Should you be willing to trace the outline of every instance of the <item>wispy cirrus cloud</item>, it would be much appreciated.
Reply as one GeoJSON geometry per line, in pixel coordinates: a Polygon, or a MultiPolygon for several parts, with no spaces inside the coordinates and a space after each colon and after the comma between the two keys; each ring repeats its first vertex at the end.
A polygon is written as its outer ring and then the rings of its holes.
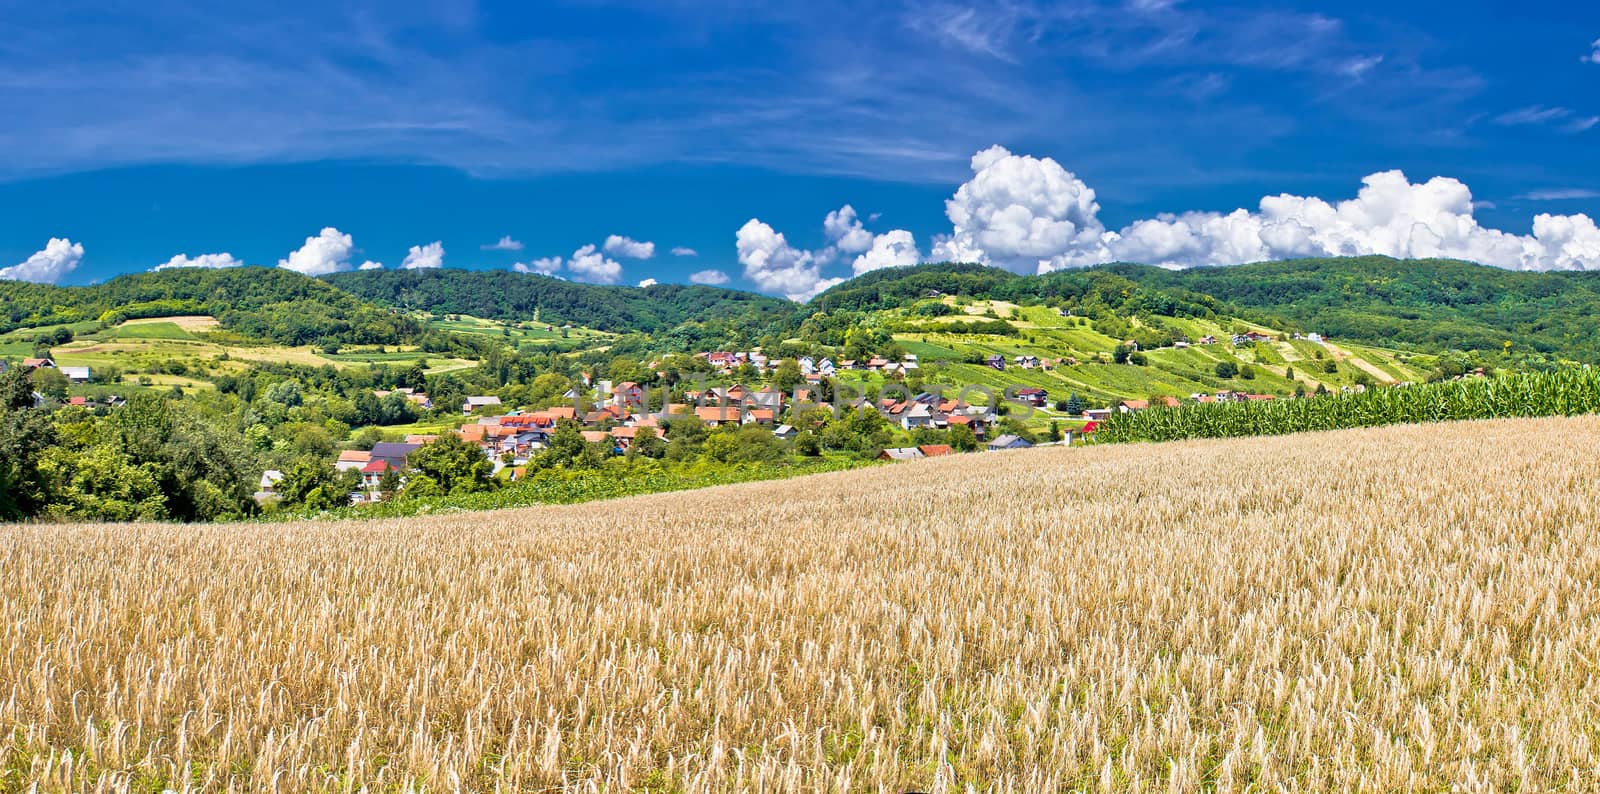
{"type": "Polygon", "coordinates": [[[298,7],[291,13],[153,0],[140,18],[149,35],[129,38],[117,24],[79,26],[59,4],[28,4],[9,16],[16,29],[29,31],[0,47],[0,101],[30,110],[0,128],[0,178],[144,163],[263,163],[349,158],[449,165],[477,174],[531,174],[676,162],[713,163],[920,183],[961,179],[967,153],[996,141],[1068,141],[1086,162],[1137,172],[1219,174],[1226,151],[1212,151],[1205,165],[1170,145],[1147,147],[1139,163],[1122,164],[1129,129],[1144,129],[1157,138],[1222,149],[1280,134],[1312,103],[1334,104],[1299,85],[1281,93],[1279,106],[1218,102],[1240,72],[1285,73],[1333,86],[1376,75],[1341,112],[1415,111],[1417,95],[1454,103],[1446,92],[1399,88],[1435,79],[1408,48],[1415,37],[1355,29],[1334,16],[1266,8],[1216,11],[1176,2],[981,0],[910,6],[823,1],[801,8],[757,2],[720,15],[693,4],[620,2],[650,21],[650,35],[619,42],[573,13],[496,16],[494,36],[476,4],[452,1],[397,9],[365,0],[298,7]],[[1168,79],[1186,79],[1209,103],[1202,113],[1162,117],[1145,101],[1168,79]],[[683,58],[711,43],[763,39],[773,28],[785,31],[754,59],[683,58]],[[613,69],[618,51],[627,51],[630,79],[618,90],[613,69]]]}
{"type": "Polygon", "coordinates": [[[1553,201],[1576,200],[1600,198],[1600,191],[1583,188],[1555,188],[1549,189],[1533,190],[1518,196],[1518,198],[1534,201],[1553,201]]]}

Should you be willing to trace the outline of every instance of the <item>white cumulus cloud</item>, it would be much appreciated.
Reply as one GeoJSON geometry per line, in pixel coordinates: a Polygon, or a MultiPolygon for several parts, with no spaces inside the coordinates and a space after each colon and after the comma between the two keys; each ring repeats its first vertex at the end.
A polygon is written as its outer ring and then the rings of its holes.
{"type": "Polygon", "coordinates": [[[671,255],[678,257],[694,257],[698,256],[698,252],[692,248],[679,246],[677,247],[673,247],[670,251],[671,255]]]}
{"type": "Polygon", "coordinates": [[[1600,65],[1600,39],[1596,39],[1592,44],[1592,52],[1581,60],[1585,62],[1600,65]]]}
{"type": "Polygon", "coordinates": [[[494,243],[481,246],[482,250],[516,251],[520,251],[524,248],[524,244],[520,241],[513,239],[510,235],[505,235],[494,243]]]}
{"type": "Polygon", "coordinates": [[[1369,174],[1355,198],[1336,202],[1285,194],[1263,197],[1255,210],[1239,209],[1229,213],[1189,212],[1136,221],[1118,231],[1107,230],[1099,218],[1093,190],[1052,160],[1017,156],[996,146],[973,157],[974,176],[946,203],[953,233],[936,240],[934,259],[981,262],[1032,273],[1119,260],[1178,267],[1233,264],[1293,257],[1380,254],[1401,258],[1446,257],[1517,269],[1600,269],[1600,236],[1589,216],[1536,216],[1532,235],[1518,235],[1482,226],[1476,221],[1470,189],[1458,180],[1440,177],[1413,184],[1400,170],[1369,174]]]}
{"type": "Polygon", "coordinates": [[[690,282],[694,284],[709,285],[722,285],[726,284],[730,281],[730,277],[723,271],[716,269],[706,269],[692,273],[689,277],[690,282]]]}
{"type": "Polygon", "coordinates": [[[609,235],[602,246],[605,252],[614,256],[635,259],[648,259],[653,257],[655,252],[655,243],[647,241],[637,241],[625,236],[615,235],[609,235]]]}
{"type": "Polygon", "coordinates": [[[781,294],[793,301],[802,302],[844,280],[839,278],[825,278],[821,275],[819,263],[811,252],[791,246],[782,234],[777,232],[769,225],[757,219],[751,219],[735,233],[738,259],[744,269],[744,275],[762,291],[781,294]]]}
{"type": "Polygon", "coordinates": [[[287,258],[279,261],[278,266],[312,276],[324,275],[349,269],[349,257],[354,248],[352,237],[332,227],[326,227],[316,236],[307,238],[303,246],[289,254],[287,258]]]}
{"type": "Polygon", "coordinates": [[[645,288],[654,286],[660,282],[653,278],[646,278],[637,283],[638,288],[645,288]]]}
{"type": "Polygon", "coordinates": [[[619,263],[599,252],[594,244],[588,244],[574,252],[567,263],[567,269],[580,281],[602,284],[616,284],[622,276],[622,267],[619,263]]]}
{"type": "Polygon", "coordinates": [[[221,253],[203,254],[192,258],[182,253],[174,256],[166,262],[156,266],[151,270],[156,271],[178,268],[194,268],[217,269],[230,268],[243,266],[243,262],[237,259],[227,252],[221,253]]]}
{"type": "Polygon", "coordinates": [[[375,270],[379,270],[383,268],[383,264],[381,262],[370,260],[366,260],[357,269],[362,271],[375,270]]]}
{"type": "Polygon", "coordinates": [[[440,240],[420,246],[411,246],[401,265],[402,269],[434,269],[442,267],[445,251],[440,240]]]}
{"type": "Polygon", "coordinates": [[[973,178],[961,186],[946,204],[946,213],[953,225],[952,235],[935,241],[933,259],[976,260],[1017,270],[1029,269],[1070,251],[1091,249],[1100,243],[1104,229],[1098,218],[1099,207],[1092,189],[1053,159],[1016,155],[997,145],[972,157],[973,178]]]}
{"type": "Polygon", "coordinates": [[[839,209],[828,213],[824,220],[824,232],[834,247],[845,254],[857,254],[869,249],[873,243],[873,235],[864,228],[853,207],[847,203],[839,209]]]}
{"type": "Polygon", "coordinates": [[[563,264],[563,257],[553,256],[535,259],[528,263],[515,263],[512,268],[518,273],[531,273],[543,275],[553,275],[559,272],[563,264]]]}
{"type": "Polygon", "coordinates": [[[54,284],[77,267],[84,255],[84,247],[65,238],[51,238],[44,249],[37,252],[21,263],[0,269],[0,279],[54,284]]]}
{"type": "Polygon", "coordinates": [[[891,267],[911,266],[921,263],[921,257],[911,232],[904,230],[894,230],[872,237],[869,249],[859,255],[852,264],[854,274],[858,275],[874,270],[891,267]]]}

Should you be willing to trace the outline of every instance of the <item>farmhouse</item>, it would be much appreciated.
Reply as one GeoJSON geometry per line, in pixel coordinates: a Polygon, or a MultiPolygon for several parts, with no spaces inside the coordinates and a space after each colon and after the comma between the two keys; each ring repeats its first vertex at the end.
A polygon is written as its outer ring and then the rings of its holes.
{"type": "Polygon", "coordinates": [[[1032,444],[1016,435],[1006,434],[998,437],[988,442],[987,447],[988,451],[994,451],[1029,448],[1032,444]]]}
{"type": "Polygon", "coordinates": [[[637,382],[627,381],[616,386],[612,392],[614,405],[635,407],[644,405],[645,399],[644,390],[637,382]]]}
{"type": "Polygon", "coordinates": [[[1036,387],[1026,387],[1017,390],[1015,393],[1018,398],[1035,407],[1040,407],[1045,405],[1048,400],[1048,394],[1047,390],[1036,387]]]}
{"type": "Polygon", "coordinates": [[[71,383],[80,384],[88,383],[91,379],[91,368],[87,366],[69,366],[65,367],[60,367],[59,371],[68,378],[71,383]]]}
{"type": "Polygon", "coordinates": [[[42,358],[25,358],[22,362],[22,368],[26,371],[42,368],[56,368],[55,362],[47,357],[42,358]]]}
{"type": "Polygon", "coordinates": [[[462,411],[464,415],[473,413],[475,411],[483,408],[502,405],[499,396],[468,396],[463,404],[462,411]]]}
{"type": "Polygon", "coordinates": [[[371,460],[371,451],[357,450],[340,451],[335,467],[337,471],[360,471],[371,460]]]}
{"type": "Polygon", "coordinates": [[[888,448],[883,450],[879,456],[879,460],[892,460],[899,461],[912,460],[924,457],[924,455],[918,447],[908,447],[906,448],[888,448]]]}

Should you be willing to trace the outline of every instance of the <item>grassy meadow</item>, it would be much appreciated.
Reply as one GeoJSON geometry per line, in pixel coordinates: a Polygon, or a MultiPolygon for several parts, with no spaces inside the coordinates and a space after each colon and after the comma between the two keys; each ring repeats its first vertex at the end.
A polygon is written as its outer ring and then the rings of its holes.
{"type": "Polygon", "coordinates": [[[1593,450],[1600,417],[1388,427],[1272,438],[1059,448],[960,456],[802,478],[572,505],[369,521],[242,525],[32,525],[0,529],[0,790],[502,790],[777,791],[1330,790],[1591,791],[1600,782],[1600,485],[1593,450]]]}

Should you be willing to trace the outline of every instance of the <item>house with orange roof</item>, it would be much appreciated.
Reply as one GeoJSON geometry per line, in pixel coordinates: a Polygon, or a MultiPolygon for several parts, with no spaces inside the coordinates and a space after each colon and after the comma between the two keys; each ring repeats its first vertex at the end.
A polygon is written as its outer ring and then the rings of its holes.
{"type": "Polygon", "coordinates": [[[740,410],[732,406],[703,406],[695,409],[695,416],[708,427],[714,427],[726,424],[738,424],[742,418],[740,410]]]}

